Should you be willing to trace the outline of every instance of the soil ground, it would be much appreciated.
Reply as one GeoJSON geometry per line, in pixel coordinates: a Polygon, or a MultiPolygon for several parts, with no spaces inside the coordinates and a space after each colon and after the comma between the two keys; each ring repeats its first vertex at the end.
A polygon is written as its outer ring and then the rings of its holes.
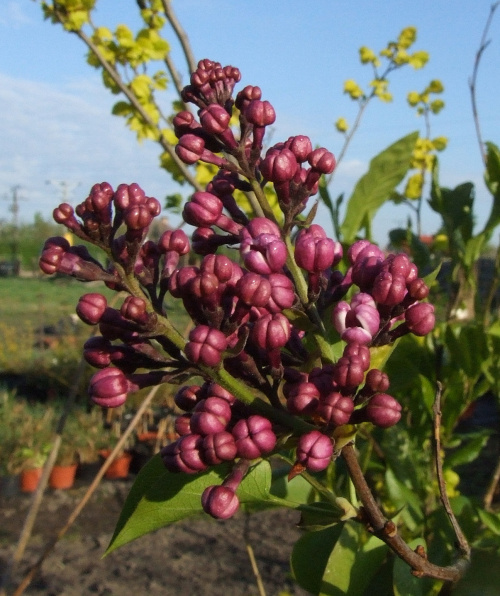
{"type": "MultiPolygon", "coordinates": [[[[181,596],[253,596],[259,593],[245,545],[245,535],[252,546],[267,596],[277,596],[282,593],[300,596],[308,594],[294,583],[289,574],[289,556],[299,533],[297,512],[286,510],[265,511],[248,515],[239,512],[234,519],[222,522],[200,517],[175,524],[128,544],[102,559],[122,506],[132,482],[104,480],[73,526],[45,562],[40,573],[24,593],[45,596],[140,596],[144,595],[181,596]]],[[[74,506],[86,491],[86,485],[76,483],[75,488],[65,491],[47,490],[31,539],[22,562],[13,574],[9,595],[18,586],[26,571],[39,557],[47,542],[65,523],[74,506]]],[[[0,497],[0,568],[4,568],[14,549],[31,500],[31,496],[22,494],[11,498],[0,497]]]]}

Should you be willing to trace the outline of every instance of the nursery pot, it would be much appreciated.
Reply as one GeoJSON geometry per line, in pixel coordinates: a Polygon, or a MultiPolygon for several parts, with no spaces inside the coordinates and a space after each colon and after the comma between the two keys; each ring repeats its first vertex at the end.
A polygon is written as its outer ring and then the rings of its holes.
{"type": "MultiPolygon", "coordinates": [[[[109,479],[119,479],[128,477],[130,467],[130,463],[132,459],[132,455],[128,452],[124,452],[116,457],[109,467],[105,473],[105,477],[109,479]]],[[[101,455],[105,460],[110,456],[111,451],[107,450],[101,451],[101,455]]]]}
{"type": "Polygon", "coordinates": [[[37,488],[41,477],[42,476],[43,468],[39,467],[37,468],[33,468],[27,469],[22,471],[20,477],[20,485],[21,491],[26,493],[30,493],[34,492],[37,488]]]}
{"type": "Polygon", "coordinates": [[[77,468],[77,464],[73,464],[68,466],[62,466],[58,465],[54,466],[51,472],[49,480],[49,484],[51,488],[56,489],[68,489],[72,487],[74,483],[77,468]]]}

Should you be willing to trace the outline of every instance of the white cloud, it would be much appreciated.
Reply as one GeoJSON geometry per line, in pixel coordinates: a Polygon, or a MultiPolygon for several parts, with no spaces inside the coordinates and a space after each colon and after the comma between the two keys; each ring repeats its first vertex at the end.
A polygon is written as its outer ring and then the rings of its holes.
{"type": "Polygon", "coordinates": [[[3,133],[0,148],[0,194],[5,196],[13,185],[21,185],[21,193],[27,200],[21,204],[20,218],[30,220],[37,210],[48,216],[62,196],[55,196],[54,187],[46,185],[46,180],[65,181],[69,189],[79,187],[72,198],[74,203],[81,201],[92,184],[106,180],[115,185],[124,182],[138,182],[150,196],[156,196],[160,201],[176,188],[158,164],[159,147],[151,142],[138,143],[133,133],[126,129],[124,121],[110,114],[111,105],[117,100],[96,82],[89,79],[72,81],[62,88],[0,74],[0,129],[3,133]]]}

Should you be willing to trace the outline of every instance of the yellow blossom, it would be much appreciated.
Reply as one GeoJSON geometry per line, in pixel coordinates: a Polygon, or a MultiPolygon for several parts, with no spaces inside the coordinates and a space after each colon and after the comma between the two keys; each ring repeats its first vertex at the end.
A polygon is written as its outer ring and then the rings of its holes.
{"type": "Polygon", "coordinates": [[[348,93],[352,99],[357,99],[363,96],[363,92],[361,88],[353,79],[345,80],[344,87],[344,93],[348,93]]]}
{"type": "Polygon", "coordinates": [[[335,126],[338,132],[344,133],[348,130],[349,126],[345,118],[341,117],[335,122],[335,126]]]}

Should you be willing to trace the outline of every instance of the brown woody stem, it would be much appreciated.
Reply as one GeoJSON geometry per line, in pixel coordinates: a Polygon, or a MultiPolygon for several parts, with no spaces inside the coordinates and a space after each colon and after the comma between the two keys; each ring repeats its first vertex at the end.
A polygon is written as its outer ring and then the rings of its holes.
{"type": "Polygon", "coordinates": [[[350,477],[355,487],[359,498],[363,505],[362,521],[366,523],[369,531],[386,543],[393,552],[410,566],[413,574],[419,577],[428,577],[444,581],[456,582],[463,576],[469,564],[470,558],[468,554],[462,552],[459,558],[454,564],[444,567],[433,564],[409,547],[397,532],[397,528],[393,522],[385,517],[377,503],[367,483],[359,464],[355,451],[354,445],[350,443],[342,449],[342,455],[347,465],[350,477]]]}

